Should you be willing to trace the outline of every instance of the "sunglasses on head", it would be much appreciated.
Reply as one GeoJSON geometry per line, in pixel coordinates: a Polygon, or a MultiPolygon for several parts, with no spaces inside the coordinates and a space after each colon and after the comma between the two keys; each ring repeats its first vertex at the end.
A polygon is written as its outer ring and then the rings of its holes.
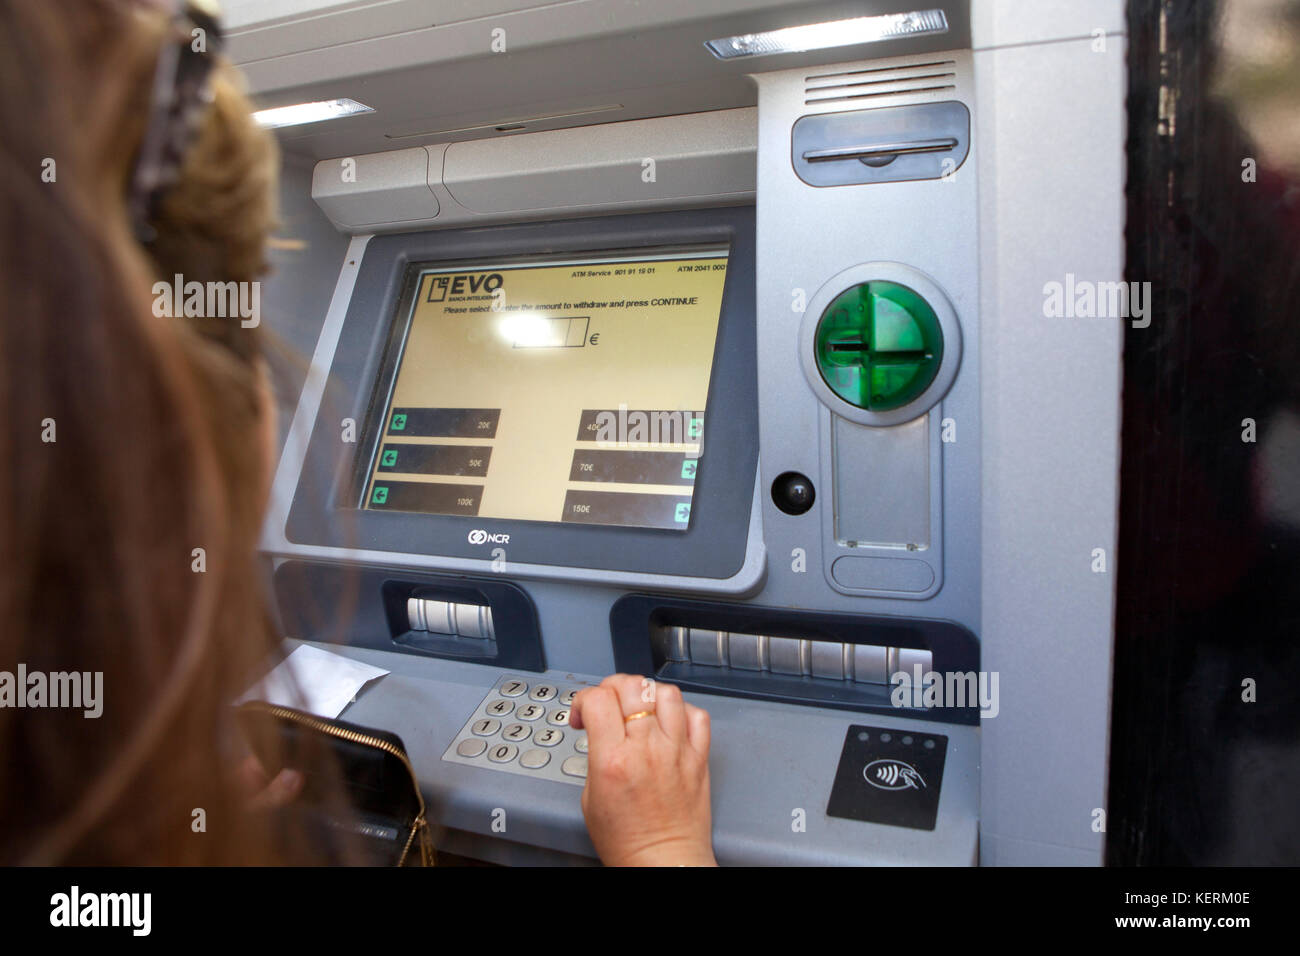
{"type": "Polygon", "coordinates": [[[219,23],[219,8],[215,0],[173,0],[169,37],[160,51],[152,84],[148,122],[134,169],[128,197],[128,207],[134,232],[141,243],[150,244],[157,236],[152,224],[164,195],[178,181],[185,154],[197,131],[202,115],[212,101],[210,79],[216,56],[224,42],[219,23]]]}

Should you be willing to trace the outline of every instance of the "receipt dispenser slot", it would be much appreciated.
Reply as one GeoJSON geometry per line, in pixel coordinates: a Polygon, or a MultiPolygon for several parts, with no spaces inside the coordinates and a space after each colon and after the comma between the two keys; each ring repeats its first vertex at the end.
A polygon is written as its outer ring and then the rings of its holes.
{"type": "Polygon", "coordinates": [[[936,179],[952,174],[965,160],[969,151],[970,119],[968,108],[960,102],[951,101],[803,116],[792,128],[792,163],[797,176],[810,186],[823,187],[936,179]]]}

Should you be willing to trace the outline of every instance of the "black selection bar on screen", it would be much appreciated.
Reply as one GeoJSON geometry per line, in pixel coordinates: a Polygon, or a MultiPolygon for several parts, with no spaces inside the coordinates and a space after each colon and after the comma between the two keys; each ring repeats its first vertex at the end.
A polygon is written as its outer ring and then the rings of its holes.
{"type": "Polygon", "coordinates": [[[501,414],[501,409],[427,408],[395,407],[389,413],[385,434],[389,436],[479,438],[494,438],[501,414]]]}
{"type": "Polygon", "coordinates": [[[483,485],[424,482],[411,482],[393,481],[377,478],[372,485],[367,505],[370,509],[434,514],[444,514],[476,516],[480,506],[483,485]]]}
{"type": "Polygon", "coordinates": [[[690,496],[594,491],[572,489],[566,493],[562,522],[685,530],[689,524],[691,501],[690,496]]]}
{"type": "Polygon", "coordinates": [[[569,478],[571,481],[616,482],[658,485],[693,485],[698,461],[682,452],[640,451],[580,448],[574,451],[569,478]]]}
{"type": "Polygon", "coordinates": [[[492,452],[492,446],[448,445],[402,444],[385,444],[380,450],[378,468],[379,473],[394,473],[481,477],[487,474],[492,452]]]}

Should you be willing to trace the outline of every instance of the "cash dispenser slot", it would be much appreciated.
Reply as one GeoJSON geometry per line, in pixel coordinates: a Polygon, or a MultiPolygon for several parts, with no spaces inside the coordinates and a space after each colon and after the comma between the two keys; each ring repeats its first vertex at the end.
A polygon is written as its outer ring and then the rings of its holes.
{"type": "Polygon", "coordinates": [[[893,713],[957,723],[978,723],[978,702],[928,709],[904,695],[905,706],[896,705],[894,675],[965,674],[978,675],[978,642],[970,631],[952,622],[822,613],[694,601],[630,594],[616,603],[610,614],[616,667],[621,671],[647,674],[691,690],[865,712],[893,713]]]}
{"type": "Polygon", "coordinates": [[[296,639],[349,644],[537,672],[546,669],[536,611],[526,592],[509,582],[370,567],[361,568],[295,560],[283,562],[275,571],[274,581],[285,634],[296,639]]]}
{"type": "Polygon", "coordinates": [[[836,641],[737,633],[708,629],[675,626],[659,630],[652,639],[659,643],[657,649],[666,661],[774,674],[871,684],[890,685],[890,675],[901,672],[912,673],[918,665],[925,674],[933,669],[933,653],[926,649],[865,644],[848,644],[836,641]]]}

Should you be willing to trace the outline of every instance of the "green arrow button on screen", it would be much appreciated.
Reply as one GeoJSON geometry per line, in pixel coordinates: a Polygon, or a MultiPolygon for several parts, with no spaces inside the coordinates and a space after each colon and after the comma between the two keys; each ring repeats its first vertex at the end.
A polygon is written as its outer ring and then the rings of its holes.
{"type": "Polygon", "coordinates": [[[821,377],[837,395],[854,406],[873,411],[888,411],[902,407],[918,398],[936,378],[943,354],[943,335],[935,312],[920,295],[903,285],[887,281],[870,281],[846,289],[831,302],[819,320],[814,340],[815,358],[821,377]]]}

